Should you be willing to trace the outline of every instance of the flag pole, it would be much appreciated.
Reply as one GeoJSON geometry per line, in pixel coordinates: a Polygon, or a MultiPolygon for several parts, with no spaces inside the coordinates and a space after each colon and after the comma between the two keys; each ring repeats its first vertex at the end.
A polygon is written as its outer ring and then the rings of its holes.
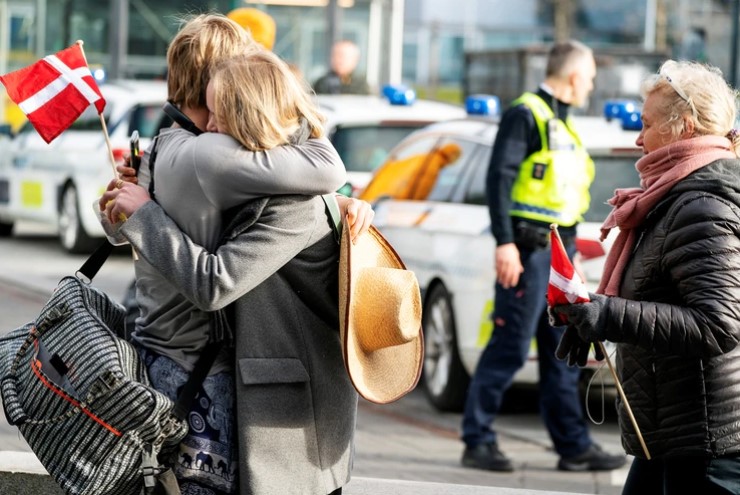
{"type": "MultiPolygon", "coordinates": [[[[107,128],[104,117],[102,112],[98,114],[100,119],[108,152],[108,156],[112,169],[114,178],[118,178],[115,161],[112,150],[112,146],[107,128]]],[[[77,40],[76,42],[79,46],[82,54],[85,59],[85,64],[89,66],[87,62],[83,47],[84,42],[81,40],[77,40]]]]}
{"type": "MultiPolygon", "coordinates": [[[[624,392],[619,379],[609,356],[602,341],[597,341],[594,344],[599,346],[614,380],[618,393],[624,405],[642,448],[648,460],[650,460],[651,456],[642,435],[625,393],[624,392]]],[[[560,237],[558,230],[557,225],[553,223],[550,228],[562,246],[562,240],[560,237]]]]}

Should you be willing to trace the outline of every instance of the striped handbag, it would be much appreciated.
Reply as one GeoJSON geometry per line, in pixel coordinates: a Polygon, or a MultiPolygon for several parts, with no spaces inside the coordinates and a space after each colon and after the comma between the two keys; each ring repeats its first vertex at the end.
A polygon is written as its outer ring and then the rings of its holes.
{"type": "Polygon", "coordinates": [[[144,366],[133,346],[119,337],[125,309],[102,292],[74,277],[64,277],[36,320],[0,338],[0,393],[9,423],[17,426],[31,448],[49,473],[68,495],[132,495],[151,492],[162,481],[155,478],[166,472],[157,461],[157,455],[178,443],[187,433],[187,424],[172,415],[173,402],[150,386],[144,366]]]}

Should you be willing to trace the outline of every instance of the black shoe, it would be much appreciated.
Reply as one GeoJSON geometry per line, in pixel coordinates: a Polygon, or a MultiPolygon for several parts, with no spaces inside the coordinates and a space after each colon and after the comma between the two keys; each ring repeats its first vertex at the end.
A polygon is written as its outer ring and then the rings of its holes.
{"type": "Polygon", "coordinates": [[[577,456],[566,458],[560,458],[558,465],[558,469],[564,471],[606,471],[619,468],[626,463],[626,457],[623,455],[614,455],[604,452],[598,444],[592,444],[585,452],[577,456]]]}
{"type": "Polygon", "coordinates": [[[500,451],[495,443],[481,444],[474,447],[466,447],[462,457],[462,466],[492,471],[509,472],[514,471],[514,467],[510,459],[508,458],[500,451]]]}

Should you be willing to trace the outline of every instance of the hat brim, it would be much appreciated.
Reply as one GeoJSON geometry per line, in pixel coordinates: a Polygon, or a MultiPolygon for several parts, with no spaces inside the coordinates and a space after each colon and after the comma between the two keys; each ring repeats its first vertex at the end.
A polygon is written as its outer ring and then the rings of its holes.
{"type": "MultiPolygon", "coordinates": [[[[351,273],[365,266],[381,266],[406,270],[402,261],[390,244],[375,227],[371,226],[367,232],[358,238],[357,245],[353,245],[349,237],[349,228],[345,221],[343,227],[340,257],[339,280],[339,293],[340,335],[345,366],[353,386],[362,397],[369,401],[380,404],[390,403],[399,399],[414,389],[420,379],[423,362],[423,335],[420,323],[417,336],[406,343],[371,351],[364,350],[360,344],[353,323],[354,312],[352,296],[354,287],[351,273]]],[[[421,321],[420,313],[417,320],[421,321]]]]}

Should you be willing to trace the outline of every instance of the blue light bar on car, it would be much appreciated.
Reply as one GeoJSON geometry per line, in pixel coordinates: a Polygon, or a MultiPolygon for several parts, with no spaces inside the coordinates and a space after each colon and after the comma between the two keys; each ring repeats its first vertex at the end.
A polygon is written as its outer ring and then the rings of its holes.
{"type": "Polygon", "coordinates": [[[102,68],[93,68],[92,71],[93,78],[99,83],[102,83],[106,81],[106,71],[102,68]]]}
{"type": "Polygon", "coordinates": [[[638,131],[642,129],[641,112],[639,111],[635,111],[625,115],[623,115],[621,120],[622,124],[622,128],[625,130],[634,130],[638,131]]]}
{"type": "Polygon", "coordinates": [[[637,103],[631,100],[611,100],[604,103],[604,115],[607,120],[618,119],[621,123],[624,130],[642,130],[641,113],[637,103]]]}
{"type": "Polygon", "coordinates": [[[478,94],[476,95],[471,95],[466,98],[465,103],[466,112],[470,115],[478,115],[495,116],[499,114],[500,110],[500,101],[497,96],[491,95],[478,94]]]}
{"type": "Polygon", "coordinates": [[[402,105],[406,106],[415,103],[416,95],[414,90],[404,85],[395,85],[390,84],[383,86],[382,93],[388,100],[391,105],[402,105]]]}

